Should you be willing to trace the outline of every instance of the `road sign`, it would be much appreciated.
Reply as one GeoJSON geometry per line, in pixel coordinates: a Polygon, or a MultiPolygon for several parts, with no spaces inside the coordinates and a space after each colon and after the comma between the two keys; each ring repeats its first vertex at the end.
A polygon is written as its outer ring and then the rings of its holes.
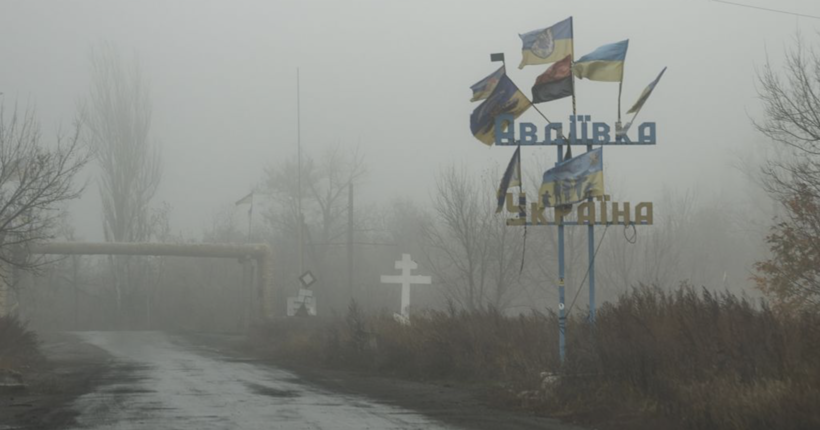
{"type": "Polygon", "coordinates": [[[310,271],[305,271],[299,278],[299,280],[304,288],[309,288],[316,280],[315,278],[310,271]]]}

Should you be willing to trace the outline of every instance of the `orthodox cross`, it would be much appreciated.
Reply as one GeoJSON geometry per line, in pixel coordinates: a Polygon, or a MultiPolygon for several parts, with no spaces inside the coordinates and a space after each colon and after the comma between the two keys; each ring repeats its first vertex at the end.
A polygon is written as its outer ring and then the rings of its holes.
{"type": "Polygon", "coordinates": [[[401,316],[403,320],[409,321],[410,291],[411,285],[427,284],[431,284],[431,276],[411,275],[411,271],[417,269],[418,265],[411,259],[410,254],[402,254],[402,259],[395,262],[395,269],[401,270],[401,275],[381,275],[381,283],[402,284],[401,307],[401,316]]]}

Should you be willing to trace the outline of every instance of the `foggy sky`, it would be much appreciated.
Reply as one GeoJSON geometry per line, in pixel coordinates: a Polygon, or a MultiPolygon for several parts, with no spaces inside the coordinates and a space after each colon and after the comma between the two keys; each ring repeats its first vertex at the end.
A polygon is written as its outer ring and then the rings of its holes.
{"type": "MultiPolygon", "coordinates": [[[[127,56],[136,51],[151,85],[154,108],[153,135],[163,152],[164,176],[156,202],[167,201],[173,206],[172,228],[190,238],[198,237],[216,210],[229,207],[262,179],[264,167],[296,154],[296,67],[301,69],[302,142],[305,153],[315,153],[329,144],[363,148],[370,173],[367,184],[359,189],[363,202],[382,202],[402,195],[426,205],[437,169],[451,162],[464,162],[478,173],[507,162],[513,149],[484,146],[469,133],[470,86],[498,67],[489,61],[490,52],[505,52],[510,76],[526,93],[546,65],[517,70],[521,45],[517,34],[547,26],[572,15],[578,57],[603,44],[630,38],[621,106],[625,113],[643,89],[665,65],[670,67],[637,121],[658,122],[658,146],[606,150],[607,192],[636,202],[657,200],[664,188],[725,196],[744,180],[732,165],[735,156],[763,139],[753,131],[749,118],[761,113],[755,91],[755,71],[768,57],[777,64],[798,29],[811,39],[820,21],[730,6],[703,0],[493,1],[107,1],[0,2],[0,88],[6,103],[36,104],[46,138],[52,138],[58,127],[69,128],[89,84],[89,50],[94,43],[113,42],[127,56]]],[[[616,115],[617,84],[581,81],[576,84],[579,112],[612,124],[616,115]]],[[[89,185],[84,198],[70,207],[79,235],[86,240],[102,240],[100,205],[93,169],[88,169],[89,185]]],[[[749,4],[820,15],[820,4],[811,0],[748,0],[749,4]]],[[[554,162],[554,149],[525,149],[525,174],[538,174],[533,157],[554,162]]],[[[567,121],[571,105],[569,99],[538,105],[553,120],[567,121]]],[[[521,120],[543,123],[531,109],[521,120]]]]}

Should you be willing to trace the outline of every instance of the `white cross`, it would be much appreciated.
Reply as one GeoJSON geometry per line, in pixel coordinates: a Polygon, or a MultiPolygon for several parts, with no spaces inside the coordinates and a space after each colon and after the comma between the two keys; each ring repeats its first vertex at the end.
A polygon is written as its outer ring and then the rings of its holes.
{"type": "Polygon", "coordinates": [[[396,276],[386,275],[381,276],[381,283],[397,283],[402,285],[401,308],[401,314],[405,319],[409,320],[410,293],[410,288],[411,284],[431,284],[431,276],[413,275],[410,274],[411,270],[417,269],[418,265],[411,258],[409,254],[402,254],[402,260],[395,262],[395,268],[401,270],[401,275],[396,276]]]}

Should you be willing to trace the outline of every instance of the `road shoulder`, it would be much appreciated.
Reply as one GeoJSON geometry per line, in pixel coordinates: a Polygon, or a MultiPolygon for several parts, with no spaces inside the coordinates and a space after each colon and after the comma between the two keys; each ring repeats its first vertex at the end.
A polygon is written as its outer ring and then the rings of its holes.
{"type": "Polygon", "coordinates": [[[243,336],[200,335],[185,335],[185,340],[235,360],[246,361],[287,370],[297,375],[300,383],[308,384],[330,392],[366,397],[377,402],[414,411],[448,424],[467,429],[484,430],[522,430],[526,429],[567,430],[583,430],[582,428],[553,418],[535,416],[527,412],[501,409],[492,405],[492,399],[488,398],[487,391],[476,387],[467,387],[449,383],[419,382],[361,372],[315,367],[266,356],[249,348],[243,336]]]}
{"type": "Polygon", "coordinates": [[[43,363],[38,363],[26,371],[23,376],[27,386],[23,389],[0,391],[0,429],[28,428],[49,430],[67,428],[75,423],[77,412],[72,409],[71,405],[76,398],[92,391],[102,380],[102,376],[110,364],[111,358],[105,351],[84,342],[72,333],[44,333],[39,335],[41,342],[41,350],[46,359],[43,363]]]}

